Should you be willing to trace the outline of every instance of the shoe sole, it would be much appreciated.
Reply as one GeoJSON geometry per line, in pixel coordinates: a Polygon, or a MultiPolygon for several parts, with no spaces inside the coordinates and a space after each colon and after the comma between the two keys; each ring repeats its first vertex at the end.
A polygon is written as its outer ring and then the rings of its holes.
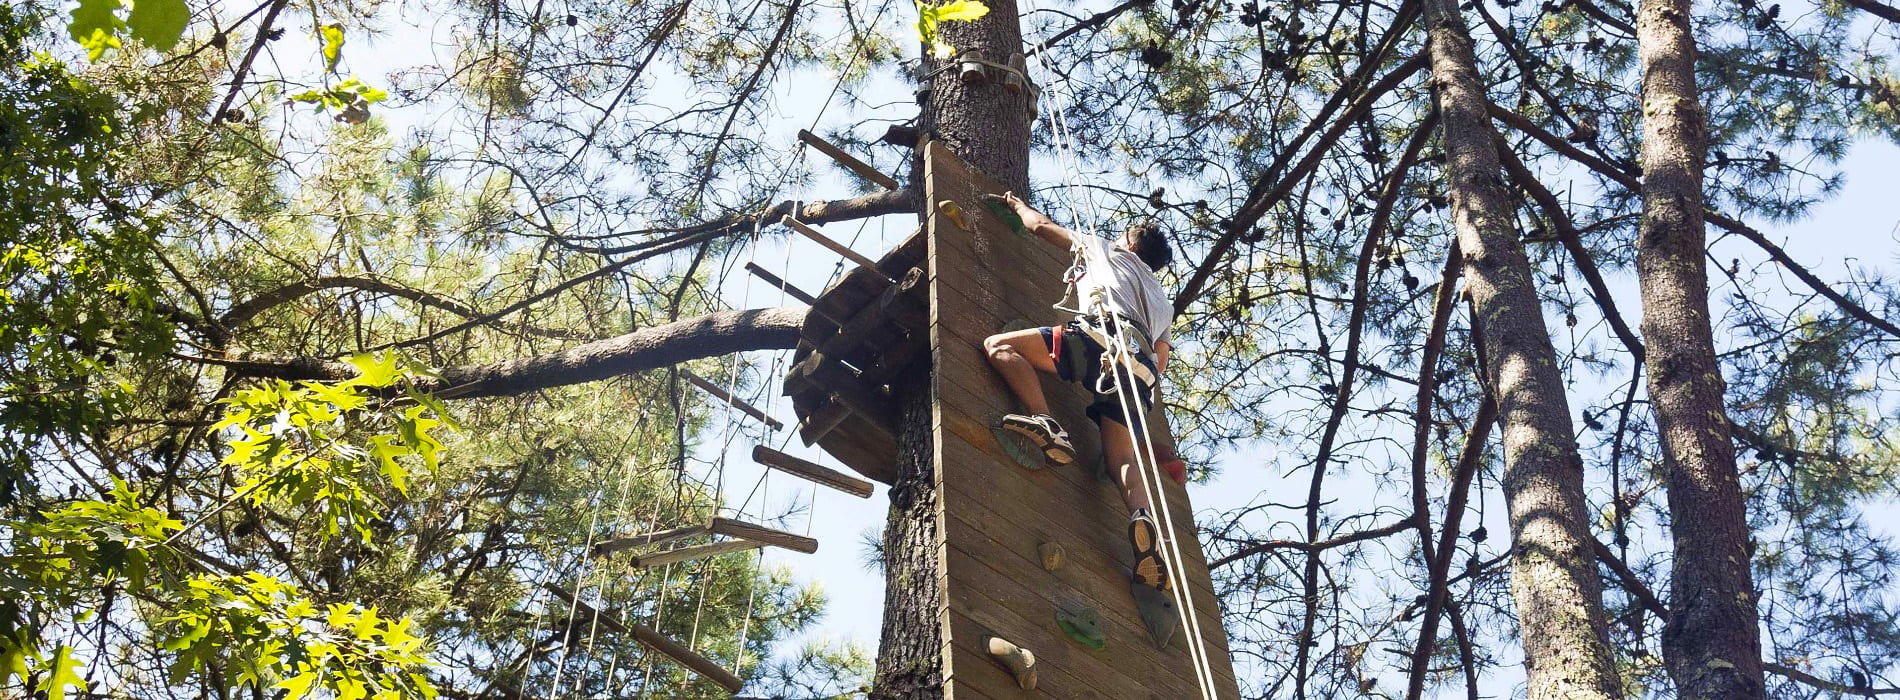
{"type": "Polygon", "coordinates": [[[1130,523],[1129,538],[1137,557],[1132,571],[1136,582],[1164,592],[1169,590],[1171,581],[1160,555],[1158,537],[1151,522],[1142,520],[1135,520],[1130,523]],[[1152,573],[1148,573],[1144,568],[1152,569],[1152,573]],[[1159,586],[1154,582],[1159,579],[1159,586]],[[1143,566],[1151,563],[1150,567],[1143,566]]]}
{"type": "Polygon", "coordinates": [[[1050,436],[1038,429],[1029,425],[1004,420],[1001,425],[1003,429],[1023,435],[1034,441],[1039,449],[1043,450],[1046,459],[1059,465],[1068,465],[1074,461],[1074,450],[1055,442],[1050,436]]]}

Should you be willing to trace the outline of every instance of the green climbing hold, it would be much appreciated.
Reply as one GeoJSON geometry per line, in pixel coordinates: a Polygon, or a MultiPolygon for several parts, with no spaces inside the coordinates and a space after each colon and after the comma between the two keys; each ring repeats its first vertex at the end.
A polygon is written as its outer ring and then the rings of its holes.
{"type": "Polygon", "coordinates": [[[1172,598],[1169,594],[1148,585],[1134,581],[1131,574],[1131,590],[1141,618],[1157,647],[1164,649],[1168,647],[1178,627],[1178,618],[1172,598]]]}
{"type": "Polygon", "coordinates": [[[1107,640],[1101,626],[1100,614],[1091,607],[1078,607],[1073,609],[1057,609],[1056,616],[1058,625],[1069,638],[1096,651],[1105,650],[1107,640]]]}
{"type": "Polygon", "coordinates": [[[983,203],[990,213],[1010,226],[1013,231],[1020,236],[1028,236],[1029,232],[1025,226],[1021,217],[1003,203],[1000,198],[992,196],[986,196],[980,198],[983,203]]]}
{"type": "Polygon", "coordinates": [[[1043,451],[1030,437],[1018,432],[1001,428],[1000,421],[992,427],[991,432],[998,445],[1010,459],[1026,469],[1039,470],[1046,466],[1046,458],[1043,451]]]}

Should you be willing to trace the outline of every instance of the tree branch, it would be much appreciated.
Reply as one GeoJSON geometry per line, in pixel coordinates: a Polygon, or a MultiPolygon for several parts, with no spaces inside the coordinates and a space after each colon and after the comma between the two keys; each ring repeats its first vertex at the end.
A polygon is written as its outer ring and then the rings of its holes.
{"type": "MultiPolygon", "coordinates": [[[[1762,233],[1737,220],[1711,210],[1704,210],[1707,221],[1748,240],[1767,252],[1770,258],[1787,269],[1816,292],[1833,302],[1846,314],[1900,340],[1900,327],[1853,301],[1792,259],[1786,251],[1773,243],[1762,233]]],[[[1495,104],[1490,104],[1489,111],[1494,118],[1542,143],[1557,152],[1624,186],[1633,192],[1640,191],[1640,184],[1636,176],[1582,151],[1538,126],[1525,117],[1495,104]]]]}
{"type": "Polygon", "coordinates": [[[1555,228],[1558,236],[1584,278],[1603,315],[1626,348],[1640,364],[1645,356],[1645,349],[1637,334],[1630,328],[1618,310],[1605,281],[1586,248],[1582,244],[1578,230],[1561,203],[1528,169],[1500,136],[1498,146],[1500,159],[1513,180],[1527,191],[1555,228]]]}
{"type": "Polygon", "coordinates": [[[1025,52],[1025,56],[1032,57],[1044,50],[1055,45],[1080,32],[1100,26],[1134,7],[1153,4],[1154,0],[1127,0],[1119,5],[1097,13],[1069,27],[1047,39],[1036,43],[1025,52]]]}
{"type": "Polygon", "coordinates": [[[1414,518],[1408,517],[1399,521],[1380,527],[1359,531],[1322,541],[1312,542],[1301,540],[1272,540],[1253,543],[1209,564],[1209,568],[1214,569],[1254,555],[1277,550],[1288,549],[1306,552],[1317,552],[1392,535],[1414,527],[1414,518]]]}
{"type": "MultiPolygon", "coordinates": [[[[825,224],[891,214],[914,213],[917,209],[917,193],[909,188],[876,192],[848,199],[808,201],[786,200],[758,212],[734,214],[717,219],[679,228],[649,230],[615,235],[629,235],[639,233],[658,233],[721,236],[747,232],[762,223],[771,224],[787,214],[806,224],[825,224]]],[[[568,246],[579,250],[608,255],[630,252],[646,244],[632,244],[627,246],[604,247],[568,246]]]]}
{"type": "Polygon", "coordinates": [[[1763,665],[1764,670],[1816,688],[1845,695],[1856,695],[1866,697],[1874,697],[1886,695],[1900,695],[1900,688],[1882,688],[1856,687],[1826,680],[1792,667],[1764,660],[1763,665]]]}
{"type": "MultiPolygon", "coordinates": [[[[1400,65],[1378,82],[1362,91],[1349,109],[1338,118],[1298,164],[1287,170],[1285,160],[1277,161],[1255,182],[1242,206],[1227,223],[1223,232],[1201,263],[1188,278],[1174,303],[1178,315],[1195,301],[1204,290],[1204,286],[1243,232],[1247,231],[1274,206],[1292,192],[1298,182],[1310,174],[1354,121],[1370,110],[1374,102],[1425,67],[1426,55],[1421,52],[1400,65]]],[[[1308,134],[1304,133],[1283,152],[1288,159],[1308,134]]],[[[1327,118],[1329,113],[1324,111],[1308,128],[1309,133],[1327,118]]],[[[1350,90],[1350,85],[1336,94],[1334,108],[1350,90]]]]}
{"type": "MultiPolygon", "coordinates": [[[[328,289],[352,289],[375,292],[410,300],[422,305],[443,310],[465,318],[480,318],[482,314],[470,307],[440,296],[392,282],[367,276],[327,276],[308,280],[293,282],[263,293],[245,302],[235,305],[217,320],[225,330],[240,325],[270,308],[328,289]]],[[[575,335],[557,330],[540,328],[523,323],[521,329],[531,334],[560,339],[580,339],[575,335]]]]}
{"type": "Polygon", "coordinates": [[[1900,23],[1900,9],[1871,0],[1843,0],[1846,4],[1891,22],[1900,23]]]}
{"type": "MultiPolygon", "coordinates": [[[[753,350],[789,349],[796,346],[806,311],[802,308],[780,307],[715,313],[652,327],[542,355],[488,364],[447,367],[418,383],[417,389],[446,398],[468,398],[516,395],[536,390],[571,385],[640,372],[701,358],[753,350]]],[[[240,376],[336,381],[356,376],[356,369],[347,363],[312,357],[295,357],[235,350],[220,358],[190,358],[224,366],[240,376]]]]}

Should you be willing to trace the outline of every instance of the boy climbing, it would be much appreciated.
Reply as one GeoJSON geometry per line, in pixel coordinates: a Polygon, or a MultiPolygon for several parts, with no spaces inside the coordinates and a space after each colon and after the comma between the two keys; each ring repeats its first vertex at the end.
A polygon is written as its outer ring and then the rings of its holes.
{"type": "MultiPolygon", "coordinates": [[[[1012,209],[1028,232],[1077,255],[1078,267],[1070,273],[1081,308],[1089,312],[1066,324],[991,335],[983,342],[988,359],[1027,411],[1004,416],[1001,427],[1024,435],[1042,449],[1047,461],[1063,466],[1075,460],[1075,450],[1066,431],[1051,414],[1036,373],[1054,374],[1065,381],[1081,381],[1095,396],[1086,414],[1098,424],[1106,465],[1118,483],[1131,514],[1128,535],[1136,555],[1134,582],[1166,592],[1171,584],[1160,550],[1159,529],[1150,511],[1150,496],[1137,467],[1137,439],[1147,437],[1139,416],[1152,410],[1171,347],[1172,303],[1154,273],[1169,264],[1173,251],[1157,226],[1146,222],[1131,227],[1115,242],[1063,228],[1010,192],[985,196],[1012,209]],[[1131,372],[1108,364],[1109,345],[1118,339],[1128,344],[1134,361],[1131,372]],[[1139,398],[1139,407],[1123,403],[1130,394],[1139,398]],[[1137,387],[1122,387],[1130,373],[1137,387]]],[[[1159,455],[1164,470],[1178,483],[1185,481],[1185,466],[1170,453],[1159,455]]]]}

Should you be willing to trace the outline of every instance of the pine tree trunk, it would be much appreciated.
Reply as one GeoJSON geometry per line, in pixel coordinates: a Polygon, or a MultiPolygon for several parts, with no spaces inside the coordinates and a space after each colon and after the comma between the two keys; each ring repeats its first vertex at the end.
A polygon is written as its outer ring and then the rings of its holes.
{"type": "Polygon", "coordinates": [[[1671,617],[1663,632],[1663,659],[1682,699],[1739,700],[1764,697],[1758,616],[1747,547],[1749,531],[1725,409],[1723,383],[1713,341],[1708,302],[1703,211],[1702,169],[1707,147],[1706,114],[1699,103],[1694,72],[1696,48],[1690,27],[1690,0],[1642,0],[1636,25],[1643,71],[1643,212],[1637,248],[1649,393],[1664,452],[1674,548],[1671,617]]]}
{"type": "Polygon", "coordinates": [[[927,381],[913,381],[901,395],[898,475],[889,494],[891,501],[883,540],[886,580],[880,643],[871,697],[875,700],[927,700],[944,698],[943,633],[939,611],[946,603],[939,551],[943,535],[932,445],[932,396],[927,381]]]}
{"type": "Polygon", "coordinates": [[[1513,538],[1511,587],[1520,623],[1531,700],[1623,697],[1609,646],[1583,486],[1582,464],[1575,440],[1565,390],[1525,252],[1514,228],[1512,212],[1500,180],[1494,130],[1486,113],[1487,99],[1469,36],[1452,0],[1426,0],[1430,57],[1447,154],[1448,193],[1470,293],[1485,334],[1484,360],[1487,384],[1497,405],[1505,459],[1503,480],[1513,538]]]}
{"type": "MultiPolygon", "coordinates": [[[[933,385],[925,377],[902,389],[897,477],[890,493],[892,503],[883,540],[886,569],[886,593],[880,643],[871,698],[878,700],[931,700],[944,697],[944,633],[941,612],[947,602],[942,585],[942,528],[932,433],[933,385]]],[[[930,57],[926,47],[925,72],[932,76],[920,123],[926,137],[944,142],[953,152],[1006,187],[1027,195],[1029,130],[1027,90],[1010,90],[999,80],[963,82],[952,62],[930,57]]],[[[1022,46],[1019,18],[1013,0],[985,0],[991,11],[975,22],[948,22],[940,27],[942,39],[961,52],[978,54],[987,61],[1007,65],[1022,46]]]]}

